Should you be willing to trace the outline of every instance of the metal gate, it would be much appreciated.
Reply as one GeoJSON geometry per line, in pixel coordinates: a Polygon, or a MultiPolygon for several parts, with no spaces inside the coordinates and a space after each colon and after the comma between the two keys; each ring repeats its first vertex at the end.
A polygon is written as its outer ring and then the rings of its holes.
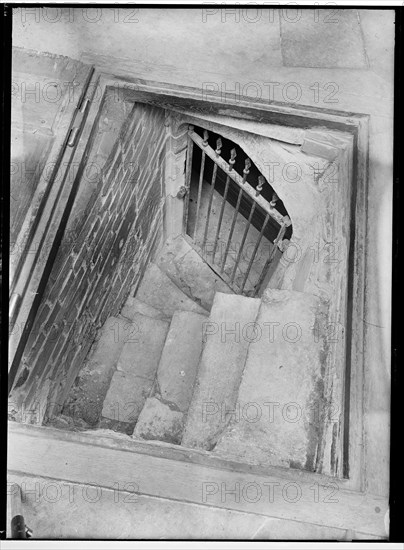
{"type": "Polygon", "coordinates": [[[289,216],[281,214],[276,207],[278,197],[273,192],[272,201],[268,201],[260,194],[265,185],[269,185],[262,175],[258,176],[255,187],[247,181],[250,173],[251,161],[246,156],[241,176],[234,168],[237,152],[235,148],[231,149],[229,162],[221,156],[222,142],[220,136],[216,141],[216,150],[208,144],[209,134],[205,129],[202,138],[194,130],[194,126],[189,126],[186,171],[186,201],[184,211],[184,232],[188,241],[208,264],[236,293],[255,297],[259,292],[286,232],[291,223],[289,216]],[[249,277],[263,239],[269,243],[268,250],[259,263],[259,271],[251,283],[249,277]],[[193,160],[196,146],[200,151],[196,168],[199,172],[199,180],[192,182],[193,160]],[[244,256],[247,236],[252,253],[246,260],[244,256]],[[223,218],[226,211],[229,226],[223,232],[223,218]],[[235,229],[238,222],[237,238],[239,242],[235,243],[235,229]],[[230,250],[235,251],[229,266],[230,250]],[[226,234],[225,239],[220,242],[221,232],[226,234]],[[192,202],[192,219],[190,224],[191,200],[192,202]],[[240,231],[240,219],[244,230],[240,231]],[[219,243],[223,245],[219,255],[219,243]],[[209,181],[204,177],[209,172],[209,181]],[[213,201],[217,207],[212,209],[213,201]],[[208,162],[211,168],[206,170],[208,162]]]}

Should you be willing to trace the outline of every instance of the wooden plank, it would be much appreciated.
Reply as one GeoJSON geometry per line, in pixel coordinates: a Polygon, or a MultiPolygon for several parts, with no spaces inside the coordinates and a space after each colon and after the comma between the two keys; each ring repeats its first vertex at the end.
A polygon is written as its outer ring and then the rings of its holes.
{"type": "Polygon", "coordinates": [[[66,432],[53,429],[9,422],[8,468],[11,473],[21,473],[108,488],[113,488],[116,483],[136,483],[140,494],[262,515],[282,519],[311,522],[315,516],[317,524],[362,532],[375,536],[385,537],[384,517],[388,506],[387,499],[367,494],[341,489],[337,480],[332,487],[322,486],[322,476],[318,476],[319,484],[301,479],[295,474],[295,481],[291,481],[282,468],[273,469],[273,474],[265,476],[241,471],[220,469],[170,458],[137,452],[137,442],[124,438],[112,438],[76,432],[66,432]]]}

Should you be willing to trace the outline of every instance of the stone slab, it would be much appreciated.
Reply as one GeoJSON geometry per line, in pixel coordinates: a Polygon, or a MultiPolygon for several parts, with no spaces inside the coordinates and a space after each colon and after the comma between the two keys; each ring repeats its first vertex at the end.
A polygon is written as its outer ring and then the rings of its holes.
{"type": "MultiPolygon", "coordinates": [[[[87,485],[83,485],[59,482],[57,490],[50,485],[49,494],[57,494],[59,498],[37,498],[35,490],[38,486],[48,489],[49,479],[30,475],[16,474],[14,472],[8,475],[8,483],[16,483],[29,489],[24,496],[23,509],[27,525],[32,526],[40,525],[42,539],[89,539],[96,538],[111,541],[119,539],[127,540],[150,539],[176,540],[237,539],[243,540],[252,538],[257,532],[261,533],[260,528],[266,526],[267,519],[260,515],[240,512],[176,500],[152,497],[142,494],[141,484],[138,493],[126,493],[118,486],[122,491],[110,488],[92,488],[87,485]]],[[[322,539],[330,539],[329,529],[321,531],[322,539]]],[[[8,507],[7,526],[11,525],[11,515],[8,507]]],[[[306,538],[313,539],[318,537],[310,536],[315,530],[308,532],[306,538]]],[[[294,532],[289,522],[285,522],[289,528],[288,533],[294,532]]],[[[130,487],[137,488],[135,477],[130,487]]],[[[282,524],[283,520],[273,520],[273,523],[282,524]]],[[[273,539],[274,527],[268,534],[273,539]]],[[[113,432],[114,438],[118,437],[117,433],[113,432]]],[[[292,537],[283,535],[283,539],[292,537]]],[[[294,522],[298,528],[299,522],[294,522]]],[[[285,528],[281,533],[287,533],[285,528]]]]}
{"type": "Polygon", "coordinates": [[[158,390],[164,402],[169,402],[182,412],[187,412],[191,400],[202,348],[202,340],[204,324],[207,320],[205,316],[197,313],[184,311],[176,311],[173,317],[161,356],[157,374],[158,390]]]}
{"type": "MultiPolygon", "coordinates": [[[[250,344],[248,355],[234,415],[215,448],[215,453],[243,462],[315,470],[315,461],[322,434],[323,396],[323,381],[322,374],[325,367],[327,344],[321,330],[312,330],[319,325],[323,311],[320,299],[310,294],[286,290],[268,290],[264,293],[257,321],[261,336],[256,342],[250,344]]],[[[334,419],[338,419],[341,409],[333,411],[334,419]]]]}
{"type": "Polygon", "coordinates": [[[152,380],[154,379],[158,366],[161,354],[169,326],[169,322],[148,317],[139,313],[135,313],[130,324],[130,329],[125,336],[126,340],[123,346],[117,365],[117,370],[135,376],[140,376],[152,380]]]}
{"type": "Polygon", "coordinates": [[[116,371],[113,376],[109,389],[103,404],[102,415],[104,417],[119,422],[132,423],[136,422],[147,398],[149,395],[153,384],[153,380],[134,375],[124,372],[116,371]]]}
{"type": "Polygon", "coordinates": [[[183,422],[184,414],[181,412],[170,407],[170,405],[162,402],[157,397],[148,398],[139,416],[134,432],[133,436],[139,438],[150,440],[154,440],[163,441],[175,444],[180,444],[183,428],[183,422]]]}
{"type": "Polygon", "coordinates": [[[156,264],[151,263],[147,269],[136,295],[138,299],[159,310],[167,317],[171,318],[176,310],[193,311],[198,313],[207,315],[207,311],[196,303],[180,290],[162,270],[156,264]]]}
{"type": "Polygon", "coordinates": [[[63,413],[71,417],[79,424],[83,420],[90,425],[95,425],[100,417],[104,399],[106,395],[121,352],[125,342],[124,338],[128,324],[128,320],[120,316],[108,318],[101,329],[98,339],[90,350],[89,357],[80,371],[71,390],[64,406],[63,413]]]}
{"type": "Polygon", "coordinates": [[[159,310],[133,296],[129,296],[121,311],[121,315],[131,320],[133,320],[135,314],[140,313],[149,317],[159,319],[164,319],[165,317],[163,313],[159,310]]]}
{"type": "MultiPolygon", "coordinates": [[[[360,22],[358,17],[357,10],[349,9],[282,9],[280,19],[282,56],[284,65],[290,67],[337,68],[348,68],[367,69],[368,67],[360,22]]],[[[289,95],[291,99],[296,91],[290,87],[289,95]]],[[[331,85],[328,90],[331,99],[333,89],[331,85]]],[[[338,85],[334,89],[338,91],[338,85]]]]}
{"type": "Polygon", "coordinates": [[[166,242],[159,257],[156,262],[159,266],[184,293],[193,300],[209,311],[212,307],[214,296],[216,292],[229,293],[234,293],[231,289],[208,265],[182,236],[179,236],[166,242]]]}
{"type": "Polygon", "coordinates": [[[222,420],[222,411],[233,409],[236,402],[251,336],[251,331],[257,316],[260,300],[237,295],[216,293],[209,321],[206,326],[205,342],[198,371],[196,384],[184,431],[182,446],[211,450],[226,426],[227,420],[222,420]]]}

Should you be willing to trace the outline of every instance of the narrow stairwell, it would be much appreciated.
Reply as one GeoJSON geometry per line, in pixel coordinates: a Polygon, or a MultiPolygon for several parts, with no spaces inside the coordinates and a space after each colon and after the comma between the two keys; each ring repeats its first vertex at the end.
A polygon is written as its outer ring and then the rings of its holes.
{"type": "Polygon", "coordinates": [[[237,462],[266,466],[273,464],[315,471],[315,458],[323,429],[321,418],[325,415],[316,416],[314,406],[324,407],[324,343],[322,338],[313,338],[312,327],[319,323],[324,313],[318,298],[305,293],[267,289],[260,299],[235,294],[204,261],[182,236],[166,242],[159,254],[149,265],[138,288],[133,290],[118,315],[107,319],[71,390],[60,416],[50,422],[53,426],[74,430],[101,430],[142,441],[152,441],[210,453],[214,456],[237,462]],[[266,413],[268,405],[273,403],[282,409],[289,407],[291,402],[306,412],[301,422],[289,422],[284,414],[269,422],[266,413]],[[284,330],[292,325],[303,333],[293,341],[284,330]],[[274,337],[265,331],[270,325],[280,327],[274,337]],[[259,415],[250,418],[251,408],[259,415]]]}
{"type": "Polygon", "coordinates": [[[228,357],[223,356],[209,344],[206,350],[204,332],[208,326],[210,331],[222,319],[229,319],[227,312],[220,313],[221,308],[226,309],[226,296],[232,295],[238,312],[240,300],[254,303],[259,301],[233,295],[233,291],[209,267],[181,235],[166,242],[157,258],[150,263],[134,296],[129,296],[118,316],[108,318],[71,390],[62,412],[52,423],[70,429],[107,429],[124,433],[138,439],[155,440],[180,445],[187,426],[186,439],[193,433],[195,441],[199,441],[197,432],[201,426],[197,420],[193,428],[187,419],[191,407],[194,423],[200,407],[200,388],[206,383],[205,365],[211,354],[219,353],[218,359],[210,368],[219,370],[215,376],[217,385],[215,399],[223,397],[218,388],[227,388],[235,399],[245,358],[237,346],[231,353],[231,363],[225,366],[228,357]],[[199,392],[195,398],[196,386],[199,392]],[[232,365],[236,361],[237,369],[232,365]]]}

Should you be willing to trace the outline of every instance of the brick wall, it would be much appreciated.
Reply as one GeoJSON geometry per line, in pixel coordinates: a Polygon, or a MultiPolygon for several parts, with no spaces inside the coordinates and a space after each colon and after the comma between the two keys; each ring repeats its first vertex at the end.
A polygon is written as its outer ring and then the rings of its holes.
{"type": "Polygon", "coordinates": [[[22,367],[11,400],[17,408],[35,409],[32,420],[24,417],[23,421],[41,422],[47,406],[49,415],[60,408],[94,340],[97,331],[109,316],[119,312],[131,289],[138,285],[154,248],[160,244],[163,234],[165,147],[168,134],[164,125],[166,113],[162,108],[136,103],[129,113],[127,104],[118,106],[124,115],[117,139],[111,139],[111,132],[105,132],[98,141],[97,155],[102,157],[102,143],[109,144],[110,151],[95,183],[89,189],[88,182],[81,182],[67,230],[55,261],[22,361],[22,367]]]}

